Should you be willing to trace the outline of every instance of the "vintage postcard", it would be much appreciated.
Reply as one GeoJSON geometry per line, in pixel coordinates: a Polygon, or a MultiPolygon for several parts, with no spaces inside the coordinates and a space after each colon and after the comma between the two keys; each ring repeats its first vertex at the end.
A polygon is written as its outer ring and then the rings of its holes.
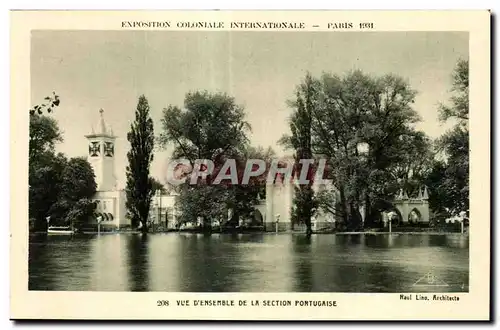
{"type": "Polygon", "coordinates": [[[490,309],[490,11],[11,11],[11,222],[11,319],[228,320],[489,320],[490,309]]]}

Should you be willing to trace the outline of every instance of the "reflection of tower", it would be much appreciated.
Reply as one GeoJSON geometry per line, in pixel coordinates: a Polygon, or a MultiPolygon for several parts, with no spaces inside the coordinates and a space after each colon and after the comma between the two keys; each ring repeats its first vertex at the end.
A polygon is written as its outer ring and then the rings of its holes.
{"type": "Polygon", "coordinates": [[[92,133],[86,136],[89,142],[88,157],[88,162],[92,165],[96,179],[97,187],[97,191],[111,191],[116,189],[116,182],[114,158],[115,138],[112,131],[106,124],[103,116],[104,110],[100,109],[100,117],[96,127],[92,127],[92,133]]]}

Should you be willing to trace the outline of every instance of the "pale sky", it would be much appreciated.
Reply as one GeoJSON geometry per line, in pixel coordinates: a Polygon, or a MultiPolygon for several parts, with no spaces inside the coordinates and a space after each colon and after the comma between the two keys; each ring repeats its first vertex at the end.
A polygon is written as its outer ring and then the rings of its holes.
{"type": "MultiPolygon", "coordinates": [[[[287,107],[286,100],[293,97],[294,89],[308,71],[317,77],[323,72],[342,74],[356,68],[377,75],[393,73],[404,77],[418,93],[414,107],[423,119],[419,127],[432,137],[440,136],[447,128],[437,121],[437,103],[448,100],[451,86],[451,75],[458,58],[468,59],[468,33],[446,32],[196,32],[133,31],[37,31],[32,33],[31,66],[32,105],[43,102],[43,98],[54,91],[61,97],[61,105],[53,115],[64,134],[64,141],[56,148],[70,157],[87,155],[88,148],[85,136],[97,122],[100,108],[104,109],[104,118],[118,137],[115,148],[116,172],[120,188],[124,186],[129,145],[126,135],[134,118],[138,97],[143,93],[149,102],[157,136],[161,131],[161,110],[169,105],[182,106],[185,94],[190,91],[201,90],[226,92],[235,98],[237,103],[245,107],[248,121],[254,129],[250,136],[253,145],[271,146],[279,153],[283,152],[276,142],[288,129],[287,119],[293,111],[287,107]]],[[[171,151],[156,152],[151,174],[164,183],[164,169],[171,151]]]]}

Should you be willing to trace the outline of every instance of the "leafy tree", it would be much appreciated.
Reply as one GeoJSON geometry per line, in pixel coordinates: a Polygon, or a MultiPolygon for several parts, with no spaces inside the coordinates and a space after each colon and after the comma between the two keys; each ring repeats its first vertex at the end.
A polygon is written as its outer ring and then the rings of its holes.
{"type": "Polygon", "coordinates": [[[194,223],[200,216],[202,219],[204,227],[209,227],[209,220],[222,218],[224,222],[227,217],[227,204],[229,197],[229,189],[221,189],[221,186],[209,185],[192,185],[186,184],[181,186],[178,198],[180,218],[180,223],[194,223]]]}
{"type": "Polygon", "coordinates": [[[29,164],[29,218],[34,220],[34,230],[45,230],[47,227],[46,217],[51,215],[50,211],[58,201],[62,185],[62,174],[67,162],[66,156],[59,154],[55,155],[51,150],[46,152],[37,154],[37,157],[32,159],[29,164]]]}
{"type": "Polygon", "coordinates": [[[453,118],[461,124],[467,125],[469,118],[469,61],[461,59],[457,62],[456,67],[452,75],[452,85],[451,92],[453,93],[450,99],[451,105],[440,105],[439,110],[439,117],[441,121],[446,121],[453,118]]]}
{"type": "Polygon", "coordinates": [[[35,226],[37,230],[43,230],[46,226],[46,217],[51,216],[51,224],[66,224],[70,222],[75,222],[81,224],[88,220],[95,208],[95,203],[89,200],[95,194],[96,186],[93,170],[90,164],[84,158],[73,158],[68,161],[65,156],[61,154],[55,155],[49,152],[46,152],[38,157],[34,163],[30,164],[30,186],[29,195],[30,217],[36,220],[35,226]]]}
{"type": "Polygon", "coordinates": [[[48,96],[43,99],[47,102],[40,104],[36,105],[32,108],[29,111],[30,115],[37,115],[35,114],[41,115],[46,111],[47,113],[51,113],[54,109],[60,105],[60,99],[58,95],[57,96],[55,92],[54,91],[52,96],[48,96]]]}
{"type": "Polygon", "coordinates": [[[59,97],[54,93],[54,97],[46,97],[45,100],[48,100],[47,104],[35,105],[30,111],[29,136],[29,162],[35,161],[36,155],[54,151],[55,144],[63,141],[62,136],[56,121],[52,118],[43,115],[43,110],[46,109],[50,113],[55,107],[59,106],[60,102],[59,97]]]}
{"type": "Polygon", "coordinates": [[[35,105],[30,111],[29,142],[29,211],[30,219],[35,219],[35,230],[41,230],[47,227],[46,217],[51,216],[51,223],[58,223],[62,224],[70,222],[80,225],[84,223],[94,211],[96,202],[90,200],[96,190],[95,177],[91,166],[84,158],[73,158],[69,160],[61,153],[55,155],[55,145],[63,140],[56,120],[44,114],[44,112],[50,113],[61,104],[59,96],[54,93],[52,97],[45,97],[45,104],[35,105]]]}
{"type": "Polygon", "coordinates": [[[275,151],[270,147],[264,149],[260,146],[256,148],[248,145],[235,156],[237,167],[238,182],[241,184],[222,186],[225,190],[224,194],[226,207],[233,210],[233,216],[226,225],[232,226],[237,225],[240,218],[252,218],[255,211],[255,206],[259,203],[259,199],[265,199],[266,195],[267,170],[269,169],[271,163],[275,157],[275,151]],[[242,184],[245,168],[249,159],[254,159],[263,160],[266,165],[264,173],[256,177],[250,177],[248,183],[242,184]]]}
{"type": "Polygon", "coordinates": [[[69,160],[62,173],[63,186],[61,190],[61,197],[68,200],[76,202],[81,199],[90,198],[95,194],[97,186],[95,180],[95,175],[91,165],[85,158],[77,157],[69,160]]]}
{"type": "MultiPolygon", "coordinates": [[[[219,171],[226,159],[240,157],[247,146],[248,140],[246,134],[251,129],[249,124],[244,120],[245,114],[243,108],[237,105],[234,99],[225,94],[211,94],[207,92],[195,92],[186,94],[183,111],[174,105],[164,109],[162,122],[163,130],[158,139],[163,148],[170,144],[174,144],[173,158],[181,158],[188,159],[193,166],[196,159],[208,159],[214,162],[215,172],[219,171]]],[[[192,222],[201,216],[206,221],[227,214],[227,208],[239,205],[237,195],[240,188],[224,185],[210,186],[213,175],[199,180],[196,185],[190,185],[189,182],[177,188],[180,194],[179,199],[182,222],[192,222]]],[[[237,209],[234,213],[238,213],[241,209],[237,209]]]]}
{"type": "Polygon", "coordinates": [[[78,227],[87,222],[89,218],[93,213],[96,207],[96,202],[90,200],[96,191],[95,175],[91,166],[85,158],[78,157],[73,158],[66,162],[61,173],[61,179],[59,191],[57,196],[57,200],[50,209],[51,218],[52,223],[68,224],[72,224],[78,227]]]}
{"type": "Polygon", "coordinates": [[[167,190],[163,184],[158,180],[154,178],[151,178],[152,185],[152,189],[153,193],[156,193],[156,191],[160,190],[162,194],[164,194],[168,191],[167,190]]]}
{"type": "Polygon", "coordinates": [[[415,180],[421,169],[421,163],[416,159],[424,159],[429,147],[428,140],[424,133],[413,130],[413,125],[421,119],[412,106],[416,93],[403,78],[393,75],[386,75],[374,78],[368,77],[367,90],[358,94],[358,97],[366,93],[368,97],[367,103],[362,105],[365,111],[360,122],[360,131],[357,136],[367,147],[365,154],[361,155],[362,151],[356,150],[355,155],[358,159],[362,156],[361,163],[357,165],[362,167],[357,173],[361,173],[359,182],[364,192],[364,202],[366,214],[365,225],[371,225],[378,220],[380,212],[392,208],[392,202],[397,191],[401,188],[407,189],[412,185],[416,184],[415,180]]]}
{"type": "Polygon", "coordinates": [[[173,154],[173,158],[186,158],[193,164],[196,159],[211,159],[217,166],[222,156],[232,155],[236,154],[239,148],[249,142],[246,134],[250,129],[250,125],[244,120],[245,114],[243,108],[237,105],[234,99],[224,94],[210,94],[206,92],[195,92],[186,94],[183,111],[174,105],[164,109],[162,122],[163,130],[158,141],[164,146],[171,144],[175,146],[173,154]]]}
{"type": "Polygon", "coordinates": [[[316,194],[315,203],[316,201],[316,206],[322,210],[326,213],[331,215],[335,219],[341,219],[344,215],[340,213],[341,207],[339,200],[339,196],[338,191],[331,189],[320,189],[316,194]]]}
{"type": "Polygon", "coordinates": [[[333,180],[340,202],[332,203],[331,198],[337,195],[333,192],[320,194],[317,199],[317,203],[324,206],[329,203],[327,211],[340,217],[344,224],[351,230],[360,229],[362,221],[360,208],[366,206],[368,219],[389,206],[401,183],[396,174],[402,175],[401,160],[405,158],[408,151],[418,135],[411,127],[420,119],[412,106],[416,94],[402,78],[392,75],[374,77],[355,70],[342,77],[325,73],[318,81],[319,89],[315,105],[311,109],[312,118],[311,125],[311,148],[314,156],[327,159],[329,163],[327,177],[333,180]]]}
{"type": "Polygon", "coordinates": [[[443,217],[453,215],[457,215],[460,211],[469,210],[469,130],[468,126],[469,110],[469,93],[468,60],[459,60],[452,75],[452,85],[450,101],[450,105],[441,105],[439,109],[440,119],[444,122],[451,121],[455,123],[454,127],[439,138],[436,142],[437,147],[440,152],[441,159],[437,158],[434,163],[432,169],[427,178],[427,184],[431,187],[430,191],[429,202],[433,211],[443,217]]]}
{"type": "Polygon", "coordinates": [[[429,204],[433,212],[441,219],[454,215],[469,208],[469,145],[468,132],[461,127],[456,127],[444,135],[437,141],[438,146],[445,158],[438,158],[434,160],[430,173],[426,176],[426,184],[429,188],[429,204]]]}
{"type": "MultiPolygon", "coordinates": [[[[317,95],[320,89],[319,82],[313,79],[311,75],[307,74],[303,82],[299,85],[297,89],[295,102],[291,102],[294,112],[290,120],[290,126],[292,134],[289,140],[295,151],[296,169],[298,173],[301,173],[302,167],[301,159],[313,159],[312,148],[312,124],[314,107],[317,107],[317,95]]],[[[316,203],[314,199],[314,192],[312,188],[312,176],[308,174],[309,183],[295,186],[294,206],[292,210],[292,221],[295,223],[305,223],[308,236],[312,233],[311,222],[311,218],[314,214],[316,203]]]]}
{"type": "Polygon", "coordinates": [[[421,185],[429,170],[435,155],[431,140],[425,133],[409,129],[405,135],[401,135],[399,141],[395,145],[398,149],[397,157],[390,167],[390,171],[396,178],[404,190],[411,194],[414,191],[421,188],[421,185]]]}
{"type": "Polygon", "coordinates": [[[66,216],[66,223],[71,223],[75,228],[79,229],[83,227],[87,223],[89,218],[93,215],[97,206],[97,202],[87,198],[83,198],[73,203],[66,216]]]}
{"type": "Polygon", "coordinates": [[[56,143],[62,142],[62,135],[55,119],[41,115],[35,114],[30,116],[29,131],[29,162],[36,162],[39,155],[50,153],[54,153],[56,143]]]}
{"type": "Polygon", "coordinates": [[[138,226],[140,221],[142,224],[142,229],[143,233],[148,233],[147,222],[153,192],[152,187],[153,183],[152,179],[149,175],[150,171],[150,165],[153,160],[154,136],[152,119],[150,118],[148,101],[143,94],[139,99],[135,116],[135,121],[131,124],[131,128],[127,138],[131,146],[130,150],[127,155],[129,163],[126,170],[127,181],[126,188],[126,193],[127,197],[126,206],[133,226],[138,226]]]}
{"type": "Polygon", "coordinates": [[[56,121],[50,117],[42,116],[45,110],[50,113],[55,107],[59,106],[60,102],[59,98],[54,92],[54,96],[45,98],[47,104],[36,105],[29,111],[30,115],[29,130],[29,171],[28,175],[29,187],[29,218],[35,220],[34,227],[35,230],[42,230],[46,228],[46,218],[50,209],[56,201],[60,188],[61,176],[66,160],[62,154],[55,155],[55,144],[62,141],[62,136],[56,121]]]}
{"type": "Polygon", "coordinates": [[[445,219],[449,215],[447,211],[451,206],[452,201],[449,197],[451,190],[447,186],[443,184],[443,180],[446,176],[446,163],[442,160],[437,159],[433,161],[431,169],[425,179],[425,183],[429,189],[429,206],[433,216],[437,222],[445,219]]]}

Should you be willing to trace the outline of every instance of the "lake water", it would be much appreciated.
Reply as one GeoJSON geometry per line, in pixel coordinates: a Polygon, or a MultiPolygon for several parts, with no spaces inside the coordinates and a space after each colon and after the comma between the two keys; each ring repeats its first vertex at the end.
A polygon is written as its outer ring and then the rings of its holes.
{"type": "Polygon", "coordinates": [[[467,237],[458,234],[438,235],[414,235],[408,234],[390,235],[314,235],[308,240],[304,235],[259,233],[253,234],[213,234],[209,236],[198,234],[167,233],[150,235],[132,234],[115,234],[79,236],[31,236],[29,247],[29,290],[111,291],[222,292],[467,292],[469,280],[469,242],[467,237]]]}

